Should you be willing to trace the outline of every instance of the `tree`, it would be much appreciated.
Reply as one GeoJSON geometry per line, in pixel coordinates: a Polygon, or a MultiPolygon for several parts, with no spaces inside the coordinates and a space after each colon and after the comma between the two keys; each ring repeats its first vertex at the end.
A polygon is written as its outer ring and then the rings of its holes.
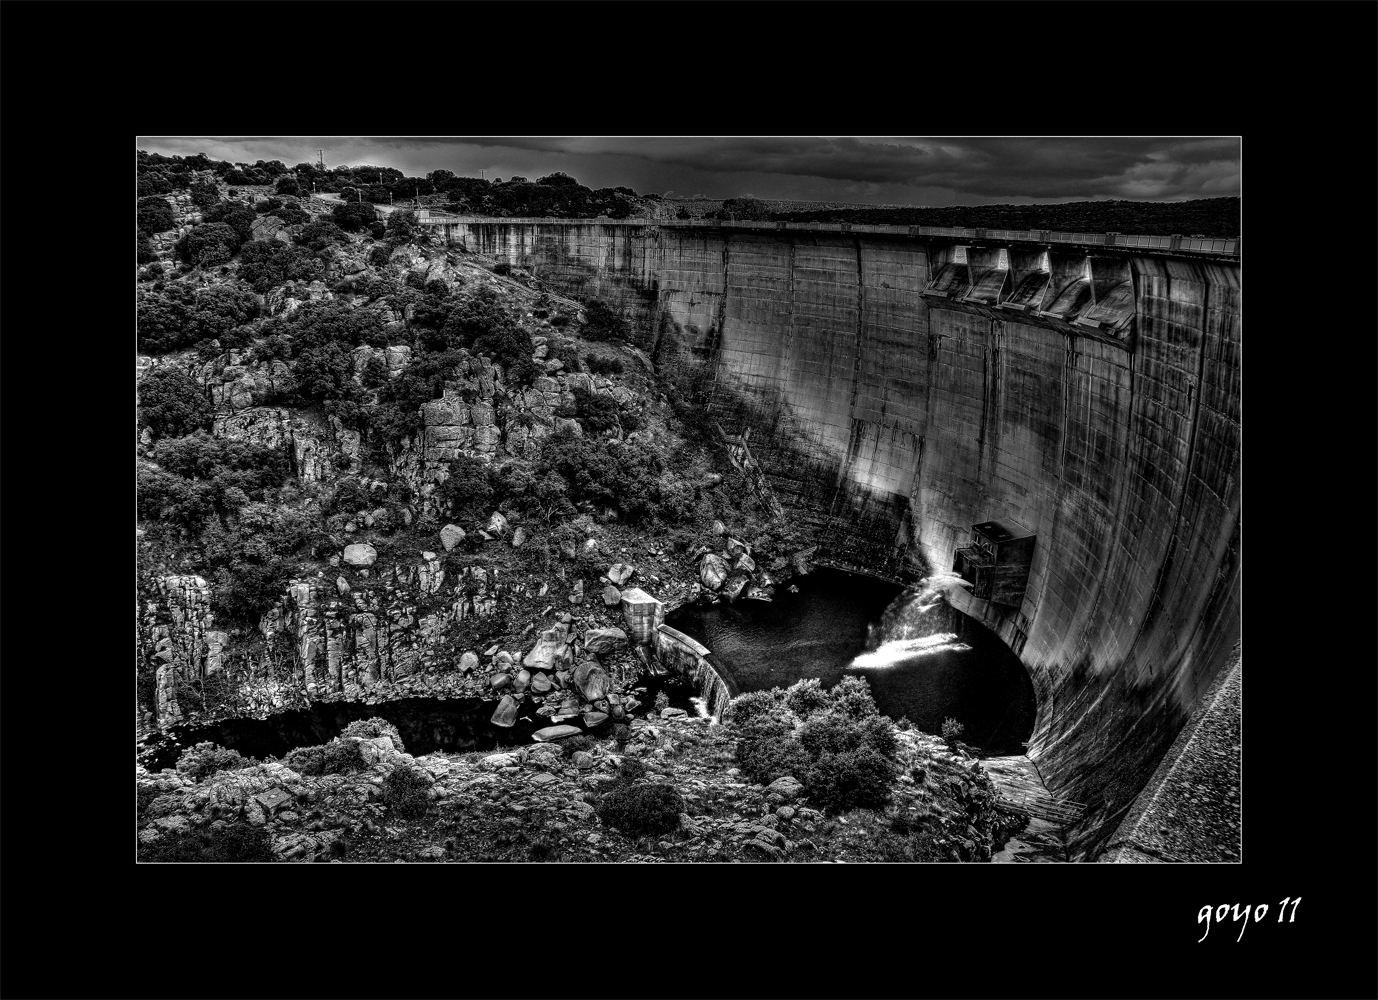
{"type": "Polygon", "coordinates": [[[193,203],[199,207],[206,208],[211,206],[220,200],[218,188],[214,182],[195,182],[191,186],[191,195],[193,203]]]}
{"type": "Polygon", "coordinates": [[[175,217],[171,204],[164,198],[158,197],[140,198],[138,203],[137,224],[139,231],[146,234],[155,234],[165,232],[174,228],[176,224],[175,217]]]}
{"type": "Polygon", "coordinates": [[[223,222],[215,222],[196,226],[177,242],[175,249],[180,259],[191,266],[212,267],[229,261],[243,241],[231,226],[223,222]]]}
{"type": "Polygon", "coordinates": [[[279,177],[275,185],[275,191],[280,194],[295,196],[300,194],[300,185],[296,177],[289,175],[279,177]]]}
{"type": "Polygon", "coordinates": [[[183,370],[169,365],[149,371],[139,383],[140,424],[150,430],[155,437],[177,437],[210,428],[214,409],[205,390],[183,370]]]}
{"type": "Polygon", "coordinates": [[[332,218],[337,226],[341,229],[348,232],[357,232],[377,221],[378,215],[376,210],[372,204],[366,203],[351,202],[335,206],[332,210],[332,218]]]}
{"type": "Polygon", "coordinates": [[[408,210],[393,211],[388,217],[385,228],[388,241],[395,246],[411,242],[418,228],[415,214],[408,210]]]}

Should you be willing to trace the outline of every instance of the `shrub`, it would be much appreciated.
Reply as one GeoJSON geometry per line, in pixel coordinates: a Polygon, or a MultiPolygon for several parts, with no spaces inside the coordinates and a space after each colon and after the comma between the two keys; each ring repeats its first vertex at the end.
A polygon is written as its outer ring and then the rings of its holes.
{"type": "Polygon", "coordinates": [[[290,175],[285,175],[277,179],[275,186],[276,193],[287,195],[294,196],[300,195],[301,190],[300,185],[297,179],[290,175]]]}
{"type": "Polygon", "coordinates": [[[447,478],[437,487],[432,495],[442,510],[455,514],[470,513],[476,516],[486,512],[494,493],[490,480],[488,468],[481,460],[467,456],[461,455],[451,461],[447,478]]]}
{"type": "Polygon", "coordinates": [[[680,206],[676,212],[676,218],[681,220],[690,219],[691,215],[686,207],[680,206]]]}
{"type": "Polygon", "coordinates": [[[854,750],[837,753],[824,753],[815,762],[805,783],[805,789],[811,801],[829,812],[840,812],[856,808],[881,808],[888,802],[894,778],[894,765],[869,746],[862,746],[854,750]]]}
{"type": "Polygon", "coordinates": [[[591,751],[596,744],[590,737],[583,735],[577,735],[561,740],[560,743],[562,752],[565,757],[571,757],[576,753],[582,751],[591,751]]]}
{"type": "Polygon", "coordinates": [[[364,768],[366,765],[357,741],[338,738],[323,746],[321,765],[322,773],[331,774],[339,774],[350,773],[364,768]]]}
{"type": "Polygon", "coordinates": [[[809,754],[801,742],[793,737],[791,724],[783,719],[773,718],[755,722],[741,729],[736,748],[736,759],[743,773],[753,782],[765,785],[787,775],[806,782],[812,762],[809,754]]]}
{"type": "Polygon", "coordinates": [[[656,711],[660,712],[669,706],[669,700],[667,692],[661,691],[657,693],[654,702],[656,711]]]}
{"type": "Polygon", "coordinates": [[[277,210],[281,208],[283,204],[279,198],[269,198],[255,203],[254,208],[255,212],[261,215],[275,214],[277,210]]]}
{"type": "Polygon", "coordinates": [[[617,771],[618,780],[629,784],[645,776],[647,772],[647,768],[643,762],[633,757],[626,757],[622,762],[617,771]]]}
{"type": "Polygon", "coordinates": [[[392,248],[384,244],[375,247],[369,254],[367,260],[369,264],[375,267],[381,267],[386,265],[389,261],[393,252],[392,248]]]}
{"type": "Polygon", "coordinates": [[[243,757],[236,751],[218,746],[212,742],[204,742],[194,746],[183,753],[176,763],[176,770],[198,782],[217,772],[239,770],[254,765],[254,761],[243,757]]]}
{"type": "Polygon", "coordinates": [[[154,369],[139,382],[140,423],[156,437],[177,437],[210,428],[214,412],[208,394],[189,374],[179,369],[168,366],[154,369]]]}
{"type": "Polygon", "coordinates": [[[888,720],[875,715],[858,721],[833,711],[810,718],[799,729],[797,737],[813,757],[817,758],[826,753],[839,753],[853,751],[865,745],[887,759],[893,759],[897,749],[894,733],[888,720]]]}
{"type": "Polygon", "coordinates": [[[830,706],[831,698],[821,685],[821,680],[817,678],[809,678],[798,681],[785,691],[785,703],[788,708],[801,718],[806,718],[830,706]]]}
{"type": "Polygon", "coordinates": [[[148,265],[145,273],[147,278],[154,279],[161,277],[164,273],[164,267],[160,262],[154,261],[148,265]]]}
{"type": "Polygon", "coordinates": [[[282,758],[283,764],[303,775],[313,776],[325,773],[324,765],[325,761],[325,748],[321,746],[295,748],[282,758]]]}
{"type": "Polygon", "coordinates": [[[849,675],[843,677],[830,693],[833,710],[856,719],[879,715],[879,713],[870,691],[869,683],[863,676],[849,675]]]}
{"type": "Polygon", "coordinates": [[[220,200],[218,188],[213,181],[193,183],[190,188],[190,192],[193,203],[197,206],[203,208],[210,207],[220,200]]]}
{"type": "Polygon", "coordinates": [[[391,213],[386,220],[385,227],[386,238],[396,246],[410,242],[416,234],[417,224],[415,214],[408,210],[398,210],[391,213]]]}
{"type": "Polygon", "coordinates": [[[635,785],[619,783],[600,798],[596,808],[601,823],[633,835],[663,835],[676,830],[680,823],[679,816],[684,810],[683,800],[676,788],[663,784],[635,785]]]}
{"type": "Polygon", "coordinates": [[[176,224],[175,216],[171,205],[166,199],[157,196],[139,199],[137,213],[137,225],[139,232],[147,234],[156,234],[166,232],[174,228],[176,224]]]}
{"type": "Polygon", "coordinates": [[[294,239],[296,243],[316,253],[323,253],[336,243],[345,241],[345,237],[340,227],[329,221],[322,219],[303,226],[294,239]]]}
{"type": "Polygon", "coordinates": [[[402,818],[418,818],[426,813],[430,805],[430,799],[428,793],[430,783],[421,768],[409,765],[396,767],[383,781],[383,798],[391,813],[402,818]]]}
{"type": "Polygon", "coordinates": [[[287,225],[296,225],[310,222],[311,216],[300,205],[294,202],[288,202],[281,205],[274,213],[279,218],[287,225]]]}
{"type": "Polygon", "coordinates": [[[950,749],[956,753],[958,740],[964,731],[964,725],[952,718],[945,718],[941,728],[942,737],[947,743],[950,749]]]}
{"type": "Polygon", "coordinates": [[[762,717],[778,714],[784,706],[785,692],[778,688],[765,691],[748,692],[733,698],[722,714],[723,724],[740,725],[747,725],[762,717]]]}
{"type": "Polygon", "coordinates": [[[512,268],[509,262],[502,261],[496,263],[492,269],[493,273],[502,276],[510,275],[512,268]]]}
{"type": "Polygon", "coordinates": [[[614,724],[613,731],[613,738],[615,743],[619,750],[623,749],[630,740],[631,736],[631,727],[622,723],[614,724]]]}
{"type": "Polygon", "coordinates": [[[366,720],[355,720],[346,725],[341,731],[340,738],[353,737],[372,739],[388,736],[398,753],[405,753],[405,745],[396,726],[386,720],[379,717],[374,717],[366,720]]]}
{"type": "Polygon", "coordinates": [[[590,373],[604,375],[619,374],[624,371],[623,362],[618,358],[602,358],[591,354],[584,357],[584,363],[590,373]]]}
{"type": "Polygon", "coordinates": [[[369,226],[378,221],[378,212],[371,203],[351,202],[335,206],[332,210],[332,219],[339,228],[348,232],[357,232],[369,226]]]}
{"type": "Polygon", "coordinates": [[[574,386],[573,393],[579,422],[587,432],[597,434],[618,427],[618,404],[612,397],[589,392],[581,386],[574,386]]]}
{"type": "Polygon", "coordinates": [[[591,299],[585,304],[584,311],[586,323],[581,332],[584,339],[592,341],[626,341],[630,332],[626,320],[608,304],[598,299],[591,299]]]}
{"type": "Polygon", "coordinates": [[[244,823],[232,823],[220,827],[212,826],[204,828],[163,834],[158,840],[150,844],[140,844],[137,850],[137,859],[141,862],[157,863],[162,862],[203,863],[272,861],[271,836],[265,827],[257,827],[244,823]]]}

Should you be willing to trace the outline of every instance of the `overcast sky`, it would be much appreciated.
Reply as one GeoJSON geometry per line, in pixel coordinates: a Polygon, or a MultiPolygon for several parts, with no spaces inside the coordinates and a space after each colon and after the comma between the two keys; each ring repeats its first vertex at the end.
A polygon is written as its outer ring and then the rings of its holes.
{"type": "Polygon", "coordinates": [[[458,174],[507,179],[517,174],[532,180],[558,170],[591,187],[627,186],[644,193],[689,197],[698,194],[715,199],[753,195],[759,198],[925,206],[1046,203],[1103,199],[1172,201],[1240,194],[1240,138],[1069,138],[643,137],[140,137],[136,148],[169,154],[205,153],[212,158],[237,162],[279,159],[289,166],[314,159],[321,148],[327,166],[368,165],[394,167],[412,176],[443,168],[458,174]]]}

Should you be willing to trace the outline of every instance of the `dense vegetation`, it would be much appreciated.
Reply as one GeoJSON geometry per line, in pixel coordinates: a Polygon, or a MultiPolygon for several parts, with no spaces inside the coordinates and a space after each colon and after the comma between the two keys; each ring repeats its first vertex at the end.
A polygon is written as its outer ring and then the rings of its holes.
{"type": "Polygon", "coordinates": [[[743,772],[753,782],[768,784],[787,775],[801,782],[811,801],[830,813],[857,808],[881,808],[888,802],[897,772],[895,764],[897,745],[891,721],[879,715],[865,679],[847,675],[830,692],[823,689],[817,679],[802,680],[790,688],[748,693],[733,699],[723,717],[738,737],[736,755],[743,772]]]}
{"type": "MultiPolygon", "coordinates": [[[[1117,232],[1129,235],[1199,235],[1211,238],[1231,238],[1241,235],[1241,202],[1237,196],[1161,203],[1120,200],[1078,202],[1048,205],[997,205],[932,208],[906,207],[853,207],[766,213],[762,217],[777,221],[930,226],[1090,232],[1117,232]]],[[[726,201],[717,216],[725,218],[734,211],[737,219],[759,217],[745,215],[740,198],[730,212],[726,201]]]]}

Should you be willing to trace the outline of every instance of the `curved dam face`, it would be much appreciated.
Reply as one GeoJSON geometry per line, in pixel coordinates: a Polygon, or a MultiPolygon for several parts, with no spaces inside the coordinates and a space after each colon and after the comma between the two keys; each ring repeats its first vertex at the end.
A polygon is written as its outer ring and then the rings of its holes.
{"type": "Polygon", "coordinates": [[[529,268],[559,288],[620,303],[641,324],[658,366],[694,375],[714,416],[786,508],[821,529],[820,556],[842,566],[897,580],[989,564],[1001,536],[1033,536],[1011,580],[952,589],[952,603],[999,634],[1029,670],[1038,703],[1030,754],[1052,792],[1088,807],[1073,839],[1084,856],[1102,843],[1231,654],[1239,635],[1239,474],[1241,297],[1237,264],[1225,261],[977,240],[961,242],[857,232],[626,225],[480,222],[445,227],[449,240],[529,268]]]}

